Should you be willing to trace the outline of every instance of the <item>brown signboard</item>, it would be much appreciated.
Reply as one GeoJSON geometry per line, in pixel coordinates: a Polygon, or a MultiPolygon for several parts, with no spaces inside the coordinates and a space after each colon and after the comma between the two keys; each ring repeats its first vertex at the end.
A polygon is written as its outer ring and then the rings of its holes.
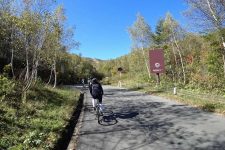
{"type": "Polygon", "coordinates": [[[151,73],[164,73],[165,71],[164,60],[164,56],[163,49],[153,49],[155,50],[150,50],[149,53],[150,63],[150,67],[151,73]]]}

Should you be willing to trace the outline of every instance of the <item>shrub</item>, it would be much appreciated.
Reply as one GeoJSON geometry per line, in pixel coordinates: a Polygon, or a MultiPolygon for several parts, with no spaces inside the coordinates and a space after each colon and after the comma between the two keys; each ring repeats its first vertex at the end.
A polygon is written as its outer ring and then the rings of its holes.
{"type": "Polygon", "coordinates": [[[5,77],[0,75],[0,99],[1,101],[5,99],[5,96],[9,94],[13,91],[15,84],[14,82],[5,77]]]}

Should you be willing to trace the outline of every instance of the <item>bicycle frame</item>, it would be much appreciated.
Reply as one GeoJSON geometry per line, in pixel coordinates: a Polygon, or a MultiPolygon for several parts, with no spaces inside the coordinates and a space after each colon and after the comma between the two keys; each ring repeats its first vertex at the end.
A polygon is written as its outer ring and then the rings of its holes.
{"type": "Polygon", "coordinates": [[[96,116],[98,120],[98,123],[100,123],[100,117],[103,116],[103,112],[98,99],[97,98],[97,102],[95,107],[96,109],[96,116]]]}
{"type": "Polygon", "coordinates": [[[100,125],[104,125],[104,126],[116,124],[118,122],[115,117],[112,111],[109,110],[101,105],[100,104],[98,99],[94,99],[97,100],[95,107],[96,114],[97,120],[98,118],[98,122],[100,125]]]}

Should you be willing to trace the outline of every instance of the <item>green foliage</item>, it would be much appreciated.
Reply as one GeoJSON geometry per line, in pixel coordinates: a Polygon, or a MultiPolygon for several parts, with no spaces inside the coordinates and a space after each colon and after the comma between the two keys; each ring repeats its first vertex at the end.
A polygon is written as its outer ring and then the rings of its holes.
{"type": "Polygon", "coordinates": [[[193,89],[193,88],[196,89],[210,90],[214,91],[223,92],[224,90],[224,83],[223,85],[224,81],[222,79],[218,80],[219,79],[215,76],[211,75],[206,75],[196,74],[192,76],[192,79],[188,86],[189,87],[193,89]]]}
{"type": "Polygon", "coordinates": [[[139,48],[141,47],[145,47],[149,45],[152,41],[153,34],[151,30],[151,28],[145,20],[144,17],[139,14],[137,14],[137,18],[133,25],[130,27],[128,31],[129,31],[131,38],[132,39],[134,43],[133,43],[135,47],[139,48]]]}
{"type": "Polygon", "coordinates": [[[154,44],[159,45],[159,46],[163,44],[165,43],[163,42],[166,42],[168,34],[169,33],[165,32],[164,23],[165,20],[164,19],[160,19],[157,24],[156,26],[156,30],[154,35],[153,38],[154,44]]]}
{"type": "Polygon", "coordinates": [[[33,73],[38,71],[38,75],[43,80],[47,82],[49,81],[51,70],[55,69],[56,73],[52,75],[50,83],[53,83],[55,78],[52,76],[56,75],[57,84],[73,84],[79,81],[79,78],[90,76],[93,74],[99,74],[92,68],[94,68],[91,63],[86,63],[78,56],[67,53],[72,48],[77,48],[80,44],[74,40],[74,30],[66,26],[66,18],[63,6],[59,5],[55,5],[54,0],[36,1],[20,1],[18,2],[5,0],[7,1],[0,1],[0,44],[0,72],[6,76],[13,77],[21,82],[24,87],[29,88],[31,87],[25,85],[34,85],[36,81],[37,77],[31,77],[33,73]],[[29,75],[31,84],[27,83],[26,81],[25,75],[29,75]],[[65,68],[65,72],[61,70],[62,66],[65,68]],[[87,66],[84,70],[81,69],[87,66]],[[85,65],[79,65],[85,63],[85,65]],[[29,73],[26,72],[28,69],[29,73]],[[31,71],[34,71],[32,74],[31,71]]]}
{"type": "Polygon", "coordinates": [[[11,64],[7,64],[9,65],[5,65],[3,69],[3,75],[7,77],[8,77],[11,71],[11,64]]]}
{"type": "Polygon", "coordinates": [[[46,138],[44,133],[40,133],[40,131],[38,131],[34,130],[36,131],[31,131],[27,136],[23,143],[25,148],[28,149],[31,147],[36,147],[40,145],[41,143],[42,145],[42,141],[46,140],[44,139],[46,138]]]}
{"type": "MultiPolygon", "coordinates": [[[[172,16],[171,14],[167,13],[165,17],[159,20],[153,37],[154,46],[142,39],[146,36],[141,36],[142,31],[148,30],[147,24],[142,16],[138,16],[136,21],[129,29],[131,35],[134,42],[140,43],[144,42],[144,54],[147,58],[149,49],[154,49],[155,47],[164,49],[165,66],[166,70],[165,74],[161,78],[161,82],[177,84],[179,85],[183,84],[184,77],[184,73],[186,77],[186,82],[184,86],[191,89],[211,90],[221,94],[225,89],[223,61],[221,40],[220,36],[224,33],[224,29],[219,30],[222,32],[211,32],[204,35],[191,33],[187,33],[172,16]],[[182,58],[183,65],[180,63],[182,58]]],[[[152,74],[150,80],[147,76],[143,54],[137,46],[141,46],[136,44],[137,48],[133,48],[129,54],[116,59],[100,63],[97,68],[98,71],[104,73],[105,77],[109,77],[109,81],[105,82],[117,84],[120,78],[116,68],[121,67],[125,70],[122,74],[122,79],[125,84],[123,85],[136,85],[138,83],[155,83],[156,81],[155,75],[152,74]]]]}
{"type": "Polygon", "coordinates": [[[13,107],[11,104],[5,101],[0,104],[0,128],[1,126],[0,135],[1,135],[0,142],[0,149],[10,149],[14,150],[29,149],[43,149],[47,150],[49,149],[53,149],[54,145],[59,138],[61,134],[64,130],[73,112],[78,100],[79,96],[79,92],[69,89],[58,89],[44,88],[41,86],[30,89],[32,90],[28,92],[28,102],[24,104],[20,104],[18,108],[13,107]]]}
{"type": "Polygon", "coordinates": [[[222,63],[222,59],[220,55],[220,54],[215,51],[214,51],[210,53],[207,59],[207,66],[209,74],[214,75],[218,77],[221,77],[223,74],[223,66],[221,65],[222,63]]]}
{"type": "Polygon", "coordinates": [[[14,82],[5,77],[1,75],[0,76],[0,99],[1,101],[4,100],[5,96],[9,94],[14,90],[15,84],[14,82]]]}

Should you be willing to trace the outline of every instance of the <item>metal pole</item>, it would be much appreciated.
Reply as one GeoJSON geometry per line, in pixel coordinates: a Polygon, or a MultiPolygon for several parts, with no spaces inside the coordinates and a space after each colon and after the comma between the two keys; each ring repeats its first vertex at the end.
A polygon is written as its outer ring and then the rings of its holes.
{"type": "Polygon", "coordinates": [[[159,73],[156,73],[157,77],[157,84],[160,85],[160,78],[159,73]]]}

